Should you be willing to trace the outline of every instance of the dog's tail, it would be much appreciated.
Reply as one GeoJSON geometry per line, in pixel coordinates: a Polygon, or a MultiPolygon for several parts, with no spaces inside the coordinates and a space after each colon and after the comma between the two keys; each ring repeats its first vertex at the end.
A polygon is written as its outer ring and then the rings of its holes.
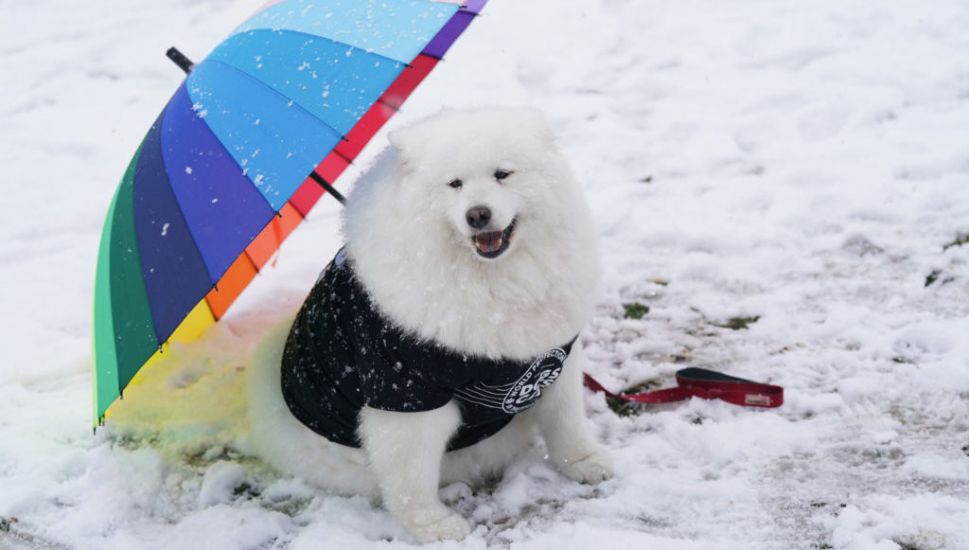
{"type": "Polygon", "coordinates": [[[249,424],[249,440],[258,454],[265,452],[266,442],[273,432],[279,429],[280,424],[291,423],[293,419],[283,398],[281,388],[281,364],[287,338],[295,318],[295,313],[285,317],[272,326],[253,352],[248,363],[246,387],[247,395],[247,413],[249,424]]]}
{"type": "Polygon", "coordinates": [[[366,466],[366,459],[361,451],[333,443],[304,426],[290,411],[283,397],[281,387],[281,366],[286,342],[296,315],[290,315],[271,328],[253,353],[248,365],[247,382],[249,433],[248,442],[252,451],[281,472],[298,477],[315,485],[344,494],[356,494],[377,495],[377,486],[366,466]]]}

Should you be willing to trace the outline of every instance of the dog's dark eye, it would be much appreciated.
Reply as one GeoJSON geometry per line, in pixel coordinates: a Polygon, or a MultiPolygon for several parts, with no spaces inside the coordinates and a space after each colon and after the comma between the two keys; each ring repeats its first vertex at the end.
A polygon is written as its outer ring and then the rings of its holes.
{"type": "Polygon", "coordinates": [[[448,185],[452,188],[456,189],[460,189],[463,185],[463,181],[459,179],[455,179],[448,183],[448,185]]]}
{"type": "Polygon", "coordinates": [[[505,179],[513,174],[513,172],[501,169],[497,169],[494,174],[495,179],[500,181],[505,179]]]}

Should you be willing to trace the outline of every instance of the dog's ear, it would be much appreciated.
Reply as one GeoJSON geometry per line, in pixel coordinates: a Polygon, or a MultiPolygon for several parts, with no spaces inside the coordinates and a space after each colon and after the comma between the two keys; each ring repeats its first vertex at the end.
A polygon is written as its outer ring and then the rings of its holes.
{"type": "Polygon", "coordinates": [[[390,143],[400,154],[402,160],[417,158],[420,151],[427,142],[431,136],[427,121],[418,121],[420,122],[391,131],[388,135],[388,139],[390,143]]]}
{"type": "Polygon", "coordinates": [[[392,131],[388,133],[388,139],[390,143],[398,152],[402,152],[406,149],[408,144],[414,139],[410,136],[413,132],[413,128],[407,127],[403,127],[392,131]]]}
{"type": "Polygon", "coordinates": [[[516,107],[509,109],[513,117],[522,128],[527,130],[532,135],[537,137],[542,143],[550,145],[554,143],[556,139],[554,132],[551,127],[545,114],[540,110],[536,108],[526,107],[516,107]]]}

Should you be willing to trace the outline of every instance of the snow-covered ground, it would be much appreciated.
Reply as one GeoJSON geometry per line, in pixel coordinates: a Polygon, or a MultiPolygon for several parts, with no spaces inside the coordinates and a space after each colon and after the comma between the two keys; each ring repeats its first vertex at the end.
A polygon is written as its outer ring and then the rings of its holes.
{"type": "MultiPolygon", "coordinates": [[[[538,448],[491,488],[445,487],[444,498],[478,524],[468,541],[440,547],[583,548],[969,549],[969,247],[956,244],[969,228],[969,4],[957,0],[824,1],[495,0],[410,102],[392,127],[447,105],[534,103],[546,109],[587,188],[599,224],[605,267],[601,306],[584,336],[597,377],[614,389],[648,382],[669,386],[678,367],[704,366],[786,386],[786,405],[766,412],[699,400],[618,415],[590,393],[587,407],[618,463],[618,477],[595,488],[571,483],[542,463],[538,448]],[[649,306],[641,320],[624,319],[624,303],[649,306]]],[[[239,392],[245,352],[269,321],[298,302],[339,244],[336,205],[324,202],[225,320],[203,342],[180,348],[119,406],[110,428],[91,436],[90,311],[98,238],[107,204],[132,152],[182,76],[161,54],[172,43],[198,59],[261,0],[47,0],[31,2],[0,0],[0,155],[4,209],[0,242],[0,335],[0,548],[402,548],[411,544],[388,514],[364,499],[329,496],[272,471],[247,455],[239,392]]],[[[386,141],[380,134],[367,157],[386,141]]]]}

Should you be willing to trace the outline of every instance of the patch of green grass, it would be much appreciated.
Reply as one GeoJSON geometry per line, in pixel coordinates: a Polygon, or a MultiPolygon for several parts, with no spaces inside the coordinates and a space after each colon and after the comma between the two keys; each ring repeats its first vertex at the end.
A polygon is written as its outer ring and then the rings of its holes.
{"type": "Polygon", "coordinates": [[[628,402],[618,399],[607,397],[606,399],[608,407],[618,416],[623,417],[631,416],[639,414],[642,412],[643,408],[640,404],[628,402]]]}
{"type": "Polygon", "coordinates": [[[657,380],[648,380],[630,387],[623,390],[622,393],[627,394],[635,394],[645,392],[657,388],[661,386],[661,382],[657,380]]]}
{"type": "Polygon", "coordinates": [[[750,325],[759,321],[760,317],[759,315],[757,316],[744,316],[732,317],[722,324],[712,323],[716,326],[733,330],[744,330],[748,329],[750,325]]]}
{"type": "Polygon", "coordinates": [[[241,497],[247,499],[252,499],[261,496],[261,491],[256,487],[247,482],[244,481],[233,488],[233,497],[241,497]]]}
{"type": "Polygon", "coordinates": [[[941,270],[936,269],[930,272],[926,277],[924,286],[928,287],[938,281],[938,286],[942,286],[951,283],[957,279],[951,275],[944,275],[941,270]]]}
{"type": "Polygon", "coordinates": [[[642,319],[642,317],[649,313],[650,309],[648,306],[638,302],[623,304],[625,318],[637,320],[642,319]]]}
{"type": "Polygon", "coordinates": [[[19,520],[15,517],[0,517],[0,545],[4,548],[22,548],[60,550],[69,550],[68,547],[53,541],[31,533],[24,529],[18,527],[19,520]],[[9,546],[5,543],[12,543],[14,546],[9,546]]]}
{"type": "Polygon", "coordinates": [[[956,238],[952,241],[948,243],[943,246],[943,251],[953,247],[959,247],[964,245],[969,244],[969,234],[958,234],[956,238]]]}
{"type": "MultiPolygon", "coordinates": [[[[619,416],[624,417],[639,414],[645,410],[645,404],[626,401],[619,399],[607,397],[607,404],[612,411],[619,416]]],[[[660,382],[655,380],[649,380],[622,390],[620,393],[625,394],[635,394],[651,390],[660,386],[660,382]]]]}

